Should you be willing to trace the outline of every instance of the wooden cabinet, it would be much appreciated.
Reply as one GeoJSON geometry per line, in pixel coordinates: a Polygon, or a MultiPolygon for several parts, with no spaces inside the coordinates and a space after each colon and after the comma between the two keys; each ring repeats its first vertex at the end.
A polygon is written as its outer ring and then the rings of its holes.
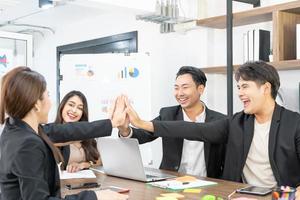
{"type": "MultiPolygon", "coordinates": [[[[238,12],[233,14],[233,26],[239,26],[271,21],[273,22],[273,36],[272,41],[273,45],[273,56],[274,62],[269,63],[279,70],[291,70],[300,69],[300,60],[296,60],[296,24],[300,23],[300,0],[264,7],[254,8],[248,11],[238,12]]],[[[197,20],[197,25],[207,27],[219,29],[226,29],[226,15],[223,16],[219,16],[197,20]]],[[[215,66],[213,67],[202,68],[205,73],[226,73],[226,66],[215,66]]],[[[234,65],[234,69],[235,69],[241,65],[234,65]]]]}

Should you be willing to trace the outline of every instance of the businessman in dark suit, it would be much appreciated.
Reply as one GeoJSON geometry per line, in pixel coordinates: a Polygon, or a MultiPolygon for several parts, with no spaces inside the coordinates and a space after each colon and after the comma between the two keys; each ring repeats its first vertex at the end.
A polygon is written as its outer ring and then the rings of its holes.
{"type": "Polygon", "coordinates": [[[140,119],[127,101],[127,112],[130,118],[131,123],[137,127],[154,132],[154,136],[169,137],[176,137],[192,139],[198,139],[217,144],[226,143],[226,154],[223,178],[232,181],[245,182],[249,184],[268,187],[287,185],[297,187],[300,183],[300,115],[276,104],[275,100],[280,84],[279,75],[274,67],[263,62],[253,62],[242,65],[236,72],[235,77],[238,83],[238,94],[240,99],[244,105],[244,110],[235,114],[231,118],[203,124],[183,122],[166,122],[159,121],[147,122],[140,119]],[[185,131],[184,135],[181,131],[185,131]]]}
{"type": "MultiPolygon", "coordinates": [[[[218,178],[221,176],[224,162],[225,152],[224,144],[212,144],[208,142],[202,142],[198,140],[188,140],[180,138],[176,138],[162,137],[163,156],[160,169],[163,169],[177,171],[194,175],[218,178]]],[[[180,68],[177,74],[174,89],[174,95],[179,105],[175,106],[162,108],[158,116],[153,120],[168,121],[176,121],[205,122],[213,121],[224,118],[226,116],[207,108],[200,98],[205,88],[206,82],[207,80],[205,74],[198,68],[186,66],[180,68]]],[[[129,128],[128,124],[124,124],[124,127],[119,127],[120,133],[123,136],[137,138],[140,144],[151,142],[157,138],[148,132],[141,129],[129,128]]],[[[183,136],[186,130],[181,133],[183,136]]]]}

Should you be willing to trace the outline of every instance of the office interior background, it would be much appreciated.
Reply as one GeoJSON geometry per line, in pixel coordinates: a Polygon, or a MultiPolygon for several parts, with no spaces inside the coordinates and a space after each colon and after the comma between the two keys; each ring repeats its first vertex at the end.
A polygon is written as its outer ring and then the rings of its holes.
{"type": "MultiPolygon", "coordinates": [[[[149,119],[156,117],[161,107],[177,104],[173,96],[173,90],[176,73],[181,66],[189,65],[201,68],[212,66],[226,66],[226,29],[218,29],[189,25],[175,32],[161,33],[159,24],[137,20],[135,16],[155,12],[156,0],[131,0],[127,1],[117,0],[55,0],[56,7],[46,9],[40,9],[38,0],[0,0],[0,31],[27,34],[31,35],[33,43],[32,50],[32,62],[30,67],[44,75],[47,81],[53,105],[49,118],[50,122],[54,120],[57,107],[57,58],[56,51],[58,46],[76,43],[134,31],[138,31],[138,53],[150,55],[149,64],[150,68],[149,72],[150,87],[146,90],[142,85],[136,85],[135,90],[145,93],[149,104],[149,119]]],[[[188,19],[198,19],[226,14],[226,0],[177,0],[179,7],[179,15],[188,19]]],[[[215,74],[211,73],[207,75],[208,80],[206,90],[202,98],[208,107],[226,114],[227,110],[227,99],[226,74],[215,74]]],[[[299,113],[299,70],[287,71],[279,71],[281,80],[281,97],[278,102],[299,113]]],[[[265,22],[233,28],[233,64],[243,64],[243,34],[251,29],[257,28],[272,31],[272,22],[265,22]]],[[[151,164],[155,167],[159,166],[161,158],[161,148],[160,139],[146,146],[151,153],[144,153],[145,164],[151,164]]],[[[245,3],[233,2],[233,12],[251,9],[253,6],[245,3]]],[[[294,1],[292,0],[261,0],[261,6],[265,6],[294,1]]],[[[234,81],[234,112],[242,110],[242,105],[237,97],[237,92],[234,81]]],[[[94,91],[98,95],[102,95],[103,91],[94,91]]],[[[89,105],[90,109],[93,110],[93,105],[89,105]]]]}

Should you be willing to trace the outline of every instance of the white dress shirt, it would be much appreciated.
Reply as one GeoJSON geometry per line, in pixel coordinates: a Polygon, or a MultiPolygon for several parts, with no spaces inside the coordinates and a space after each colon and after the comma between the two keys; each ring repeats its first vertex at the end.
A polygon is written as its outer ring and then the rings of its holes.
{"type": "MultiPolygon", "coordinates": [[[[207,176],[207,172],[206,168],[204,152],[204,143],[205,142],[188,140],[184,139],[181,162],[180,166],[179,171],[180,172],[197,176],[203,176],[203,177],[207,176]]],[[[195,122],[201,123],[205,122],[206,114],[205,109],[205,105],[204,108],[203,112],[196,117],[196,121],[195,122]]],[[[182,110],[183,114],[183,120],[186,121],[192,122],[192,121],[187,115],[184,110],[182,110]]]]}

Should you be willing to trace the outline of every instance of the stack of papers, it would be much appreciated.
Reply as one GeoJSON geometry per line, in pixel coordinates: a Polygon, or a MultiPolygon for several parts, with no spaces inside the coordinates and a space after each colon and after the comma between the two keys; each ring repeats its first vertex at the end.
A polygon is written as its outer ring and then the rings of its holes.
{"type": "Polygon", "coordinates": [[[190,188],[200,187],[207,186],[215,185],[217,184],[216,182],[200,180],[190,176],[182,176],[184,177],[179,177],[175,179],[163,181],[153,182],[149,183],[150,185],[162,188],[176,190],[180,190],[190,188]]]}
{"type": "Polygon", "coordinates": [[[60,174],[60,179],[67,179],[84,178],[96,178],[96,177],[93,171],[91,170],[82,170],[77,172],[71,173],[70,173],[66,171],[61,171],[60,174]]]}

